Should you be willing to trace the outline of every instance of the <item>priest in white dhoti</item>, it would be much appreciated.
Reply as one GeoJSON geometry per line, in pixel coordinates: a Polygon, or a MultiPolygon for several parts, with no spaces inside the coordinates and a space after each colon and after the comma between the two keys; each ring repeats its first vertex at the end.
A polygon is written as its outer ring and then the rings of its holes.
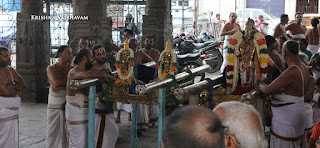
{"type": "MultiPolygon", "coordinates": [[[[113,114],[113,104],[107,94],[106,91],[107,84],[103,83],[104,84],[98,84],[97,86],[97,90],[95,108],[95,142],[96,148],[103,148],[107,147],[108,148],[114,148],[119,134],[118,127],[115,122],[113,114]]],[[[93,64],[93,68],[89,71],[93,72],[97,72],[110,73],[111,71],[110,65],[106,60],[106,52],[102,44],[97,44],[93,46],[92,51],[95,60],[93,64]]]]}
{"type": "Polygon", "coordinates": [[[8,66],[10,63],[10,51],[4,47],[0,47],[0,148],[18,148],[19,138],[19,126],[18,122],[19,116],[21,98],[17,95],[21,91],[26,87],[24,80],[21,77],[12,67],[8,66]]]}
{"type": "Polygon", "coordinates": [[[46,148],[64,148],[68,147],[67,142],[66,132],[65,113],[66,95],[66,91],[67,75],[71,67],[70,63],[72,58],[72,51],[70,47],[66,45],[62,45],[57,52],[57,56],[59,57],[59,61],[52,65],[48,66],[47,70],[47,74],[50,86],[48,98],[47,122],[47,127],[46,148]]]}
{"type": "Polygon", "coordinates": [[[300,147],[305,130],[306,126],[305,127],[306,113],[304,106],[305,96],[309,95],[308,87],[312,80],[310,76],[308,68],[299,60],[298,54],[299,50],[298,43],[294,41],[286,41],[283,46],[283,54],[286,61],[289,67],[276,79],[272,83],[268,85],[258,82],[259,89],[264,93],[268,94],[272,94],[273,98],[271,101],[271,107],[273,115],[272,122],[270,144],[270,148],[293,148],[300,147]]]}
{"type": "Polygon", "coordinates": [[[70,89],[70,82],[74,80],[78,80],[94,78],[103,78],[108,81],[110,78],[115,80],[115,78],[105,73],[89,72],[92,67],[93,57],[91,51],[88,49],[84,48],[80,49],[75,58],[74,64],[75,62],[76,66],[69,71],[67,82],[67,92],[66,101],[67,99],[66,108],[66,118],[68,138],[68,143],[69,147],[73,147],[80,148],[88,146],[88,94],[89,90],[88,87],[83,88],[79,89],[70,89]]]}

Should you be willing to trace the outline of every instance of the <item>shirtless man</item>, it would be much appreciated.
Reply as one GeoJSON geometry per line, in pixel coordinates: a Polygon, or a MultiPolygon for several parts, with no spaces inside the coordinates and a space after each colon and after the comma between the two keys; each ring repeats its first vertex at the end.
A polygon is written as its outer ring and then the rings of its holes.
{"type": "MultiPolygon", "coordinates": [[[[133,31],[129,29],[126,29],[124,30],[122,35],[124,40],[129,40],[132,36],[133,38],[133,31]]],[[[118,51],[124,47],[123,44],[119,46],[115,45],[117,44],[112,43],[112,48],[116,50],[117,51],[118,51]]]]}
{"type": "MultiPolygon", "coordinates": [[[[146,131],[148,128],[149,121],[148,112],[148,106],[145,104],[137,104],[137,108],[138,112],[137,117],[137,134],[138,136],[142,136],[141,130],[142,131],[146,131]]],[[[153,79],[154,74],[154,70],[152,67],[153,73],[149,71],[150,67],[149,67],[146,69],[137,68],[143,66],[141,65],[136,64],[135,67],[134,72],[135,70],[135,75],[136,79],[140,81],[140,80],[145,82],[146,83],[150,82],[148,81],[146,82],[143,80],[153,79]],[[140,74],[141,76],[137,75],[140,74]],[[139,73],[138,71],[139,69],[139,73]],[[142,78],[144,79],[141,79],[142,78]]],[[[142,50],[139,50],[138,48],[137,39],[132,37],[132,38],[129,39],[129,48],[131,48],[134,52],[137,60],[138,57],[137,52],[142,50]]],[[[149,57],[152,60],[153,59],[144,53],[144,55],[149,57]]]]}
{"type": "MultiPolygon", "coordinates": [[[[103,147],[115,147],[115,144],[117,140],[119,134],[118,127],[115,122],[113,114],[113,102],[109,101],[106,102],[103,98],[102,89],[103,89],[101,84],[97,85],[97,96],[100,100],[96,101],[95,108],[95,121],[96,131],[95,133],[96,147],[102,148],[103,147]]],[[[112,72],[110,66],[110,64],[106,62],[106,52],[102,44],[97,44],[92,47],[92,52],[94,56],[94,61],[92,69],[89,71],[98,72],[102,72],[107,73],[112,72]]]]}
{"type": "Polygon", "coordinates": [[[298,41],[305,38],[305,32],[307,31],[306,27],[302,24],[301,25],[303,15],[299,12],[295,14],[295,20],[296,22],[289,25],[285,28],[286,31],[289,30],[293,40],[298,41]]]}
{"type": "Polygon", "coordinates": [[[73,80],[77,80],[95,78],[103,78],[108,81],[111,78],[115,80],[115,78],[111,76],[106,73],[102,73],[88,72],[92,67],[93,58],[92,54],[90,50],[86,48],[81,48],[77,54],[74,61],[76,66],[70,70],[68,74],[67,85],[67,92],[66,101],[67,99],[66,108],[66,118],[67,128],[69,136],[69,147],[88,147],[87,139],[88,133],[87,127],[88,129],[88,97],[89,91],[88,87],[75,90],[70,88],[70,82],[73,80]]]}
{"type": "Polygon", "coordinates": [[[18,123],[20,103],[21,99],[18,95],[19,92],[26,88],[26,84],[22,78],[12,67],[8,66],[10,63],[10,51],[4,47],[0,47],[0,109],[0,121],[1,119],[0,126],[0,147],[7,147],[18,148],[19,137],[19,127],[18,123]]]}
{"type": "Polygon", "coordinates": [[[319,24],[319,20],[317,18],[313,18],[311,21],[311,23],[313,27],[313,28],[307,31],[305,35],[306,40],[309,42],[308,47],[307,45],[307,50],[311,51],[313,55],[314,54],[315,54],[319,52],[318,49],[319,51],[319,36],[317,26],[319,24]]]}
{"type": "Polygon", "coordinates": [[[47,136],[46,140],[47,148],[67,148],[65,126],[65,113],[66,91],[67,75],[71,68],[72,51],[70,47],[66,45],[61,45],[58,50],[59,61],[52,65],[48,66],[47,70],[47,74],[50,86],[48,98],[47,124],[47,136]]]}
{"type": "MultiPolygon", "coordinates": [[[[156,62],[159,60],[160,52],[152,47],[154,42],[154,38],[152,36],[148,35],[147,35],[144,44],[145,42],[145,48],[142,49],[138,51],[137,56],[137,64],[142,64],[153,61],[156,62]]],[[[149,121],[151,121],[153,126],[156,124],[153,122],[156,122],[158,117],[158,105],[148,105],[148,113],[149,121]]]]}
{"type": "MultiPolygon", "coordinates": [[[[277,39],[278,38],[282,36],[286,38],[288,41],[289,37],[286,34],[286,29],[285,27],[289,20],[288,15],[286,14],[282,14],[280,19],[280,23],[275,27],[273,37],[277,39]]],[[[281,47],[282,49],[282,46],[281,47]]]]}
{"type": "MultiPolygon", "coordinates": [[[[90,38],[88,37],[81,37],[78,44],[78,49],[73,53],[77,53],[80,49],[85,48],[86,48],[86,47],[88,43],[88,41],[86,41],[90,38]]],[[[75,56],[74,56],[71,63],[71,67],[74,67],[75,66],[74,62],[75,58],[75,56]]]]}
{"type": "MultiPolygon", "coordinates": [[[[274,99],[271,102],[271,107],[273,114],[271,133],[270,147],[299,147],[306,127],[307,127],[308,123],[305,123],[305,116],[306,112],[305,107],[305,102],[310,101],[310,96],[312,96],[313,90],[308,88],[313,84],[308,69],[299,59],[298,55],[299,49],[299,44],[295,41],[287,41],[283,46],[283,55],[289,67],[277,78],[271,84],[267,85],[263,83],[257,83],[259,88],[263,93],[268,94],[272,94],[274,99]]],[[[312,125],[312,119],[311,122],[312,125]]]]}
{"type": "Polygon", "coordinates": [[[86,43],[89,38],[90,37],[83,37],[81,38],[80,39],[78,44],[78,48],[81,49],[86,47],[86,43]]]}
{"type": "MultiPolygon", "coordinates": [[[[230,13],[229,18],[229,22],[226,23],[222,29],[220,33],[220,36],[224,36],[223,54],[223,62],[221,66],[220,71],[224,76],[225,78],[226,74],[225,69],[227,65],[227,50],[229,43],[229,41],[232,35],[237,32],[241,30],[240,25],[236,23],[237,17],[236,13],[230,13]]],[[[224,80],[223,85],[225,88],[225,82],[224,80]]]]}
{"type": "Polygon", "coordinates": [[[137,52],[137,64],[142,64],[153,61],[156,62],[158,61],[160,54],[161,53],[157,50],[153,48],[152,47],[154,42],[154,38],[152,36],[148,35],[147,35],[144,44],[145,42],[145,48],[142,49],[137,52]]]}
{"type": "Polygon", "coordinates": [[[95,40],[91,38],[90,38],[88,39],[87,39],[85,43],[85,47],[89,49],[90,50],[92,50],[92,48],[95,44],[95,40]]]}

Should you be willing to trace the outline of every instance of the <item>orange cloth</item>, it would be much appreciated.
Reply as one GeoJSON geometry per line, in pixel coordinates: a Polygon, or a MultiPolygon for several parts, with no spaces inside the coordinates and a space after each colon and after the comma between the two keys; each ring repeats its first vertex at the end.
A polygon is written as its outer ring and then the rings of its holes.
{"type": "Polygon", "coordinates": [[[310,138],[317,140],[319,139],[320,133],[320,122],[319,122],[317,123],[316,123],[313,129],[312,134],[310,138]]]}

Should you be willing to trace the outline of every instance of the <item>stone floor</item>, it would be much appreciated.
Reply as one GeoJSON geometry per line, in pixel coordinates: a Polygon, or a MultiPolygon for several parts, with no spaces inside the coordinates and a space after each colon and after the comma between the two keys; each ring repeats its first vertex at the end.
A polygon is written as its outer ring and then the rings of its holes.
{"type": "MultiPolygon", "coordinates": [[[[19,122],[19,148],[45,148],[46,144],[45,140],[46,136],[46,126],[47,122],[46,120],[47,108],[47,104],[26,103],[22,103],[21,106],[19,122]]],[[[116,148],[130,148],[130,138],[131,122],[127,121],[128,113],[121,111],[121,121],[118,125],[119,131],[119,136],[116,144],[116,148]]],[[[138,140],[138,144],[141,145],[136,148],[142,147],[140,148],[152,148],[157,147],[157,132],[158,132],[157,128],[149,128],[148,132],[143,132],[143,134],[138,140]]]]}
{"type": "MultiPolygon", "coordinates": [[[[19,138],[19,148],[45,148],[46,143],[45,141],[47,120],[46,122],[47,114],[47,104],[26,103],[22,103],[20,112],[19,125],[20,129],[19,130],[20,137],[19,138]]],[[[116,148],[130,148],[130,138],[131,122],[128,121],[128,113],[121,111],[121,123],[117,123],[119,130],[119,136],[116,144],[116,148]]],[[[143,132],[143,134],[138,140],[138,144],[137,148],[141,147],[142,148],[152,148],[157,147],[157,142],[158,128],[149,128],[148,132],[143,132]]],[[[212,78],[219,75],[219,71],[215,73],[206,73],[206,77],[212,78]]],[[[200,77],[196,77],[195,82],[199,81],[200,77]]]]}

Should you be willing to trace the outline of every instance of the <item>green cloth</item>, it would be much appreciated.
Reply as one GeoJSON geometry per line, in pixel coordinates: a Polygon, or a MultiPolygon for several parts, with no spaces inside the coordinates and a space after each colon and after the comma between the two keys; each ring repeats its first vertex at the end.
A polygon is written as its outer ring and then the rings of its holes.
{"type": "Polygon", "coordinates": [[[310,60],[312,56],[312,55],[311,51],[305,50],[307,51],[304,51],[302,52],[308,56],[308,60],[310,60]]]}

